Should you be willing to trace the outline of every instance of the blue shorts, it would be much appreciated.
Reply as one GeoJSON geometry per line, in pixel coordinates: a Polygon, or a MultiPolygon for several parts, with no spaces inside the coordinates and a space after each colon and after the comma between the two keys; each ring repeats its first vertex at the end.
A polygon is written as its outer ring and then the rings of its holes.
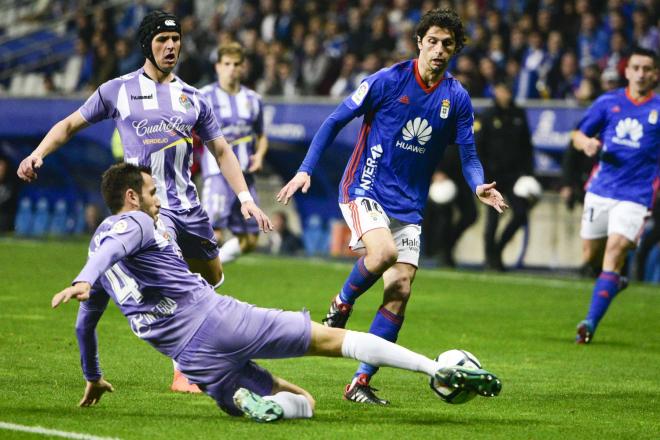
{"type": "MultiPolygon", "coordinates": [[[[214,229],[223,229],[227,228],[234,234],[259,234],[259,227],[257,222],[253,217],[247,220],[245,220],[241,212],[241,203],[225,178],[221,175],[213,175],[205,178],[202,193],[202,202],[214,229]]],[[[250,175],[245,175],[249,191],[256,203],[258,203],[258,199],[253,177],[250,175]]]]}
{"type": "Polygon", "coordinates": [[[169,233],[173,235],[182,252],[183,258],[192,258],[206,260],[213,260],[217,258],[219,253],[218,244],[216,239],[207,214],[201,206],[197,206],[190,209],[176,211],[160,208],[160,217],[165,225],[169,233]]]}
{"type": "Polygon", "coordinates": [[[308,350],[311,342],[311,323],[308,311],[296,312],[262,308],[251,305],[226,296],[220,296],[218,305],[212,309],[204,322],[184,349],[175,359],[179,369],[192,383],[198,384],[203,391],[214,399],[222,410],[231,415],[238,416],[244,414],[233,404],[233,395],[237,389],[243,387],[263,396],[272,394],[273,379],[270,373],[255,363],[252,359],[269,359],[299,357],[304,355],[308,350]]]}

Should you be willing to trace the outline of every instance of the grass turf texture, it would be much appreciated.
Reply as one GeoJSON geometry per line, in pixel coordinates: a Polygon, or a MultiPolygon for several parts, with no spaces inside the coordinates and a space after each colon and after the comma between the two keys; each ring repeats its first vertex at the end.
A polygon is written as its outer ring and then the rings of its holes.
{"type": "MultiPolygon", "coordinates": [[[[255,424],[246,418],[231,418],[222,413],[208,397],[169,393],[172,362],[135,337],[114,305],[110,305],[99,327],[100,354],[105,376],[116,388],[94,408],[77,408],[84,387],[73,326],[78,305],[69,303],[59,310],[50,310],[50,297],[69,283],[85,262],[86,242],[35,242],[6,239],[0,241],[0,421],[126,439],[151,438],[236,438],[419,438],[583,438],[659,438],[660,372],[660,288],[633,283],[613,304],[591,346],[576,346],[573,342],[575,325],[584,316],[591,293],[591,282],[524,275],[496,275],[423,269],[418,273],[399,342],[432,358],[446,349],[461,348],[471,351],[504,381],[502,395],[493,399],[478,398],[467,404],[454,406],[443,403],[429,390],[425,376],[392,369],[382,369],[372,382],[392,404],[389,408],[365,406],[344,401],[340,397],[357,364],[353,360],[312,358],[260,362],[275,374],[306,387],[317,399],[317,411],[313,420],[285,421],[270,425],[255,424]]],[[[264,306],[297,310],[307,307],[318,321],[350,269],[350,264],[256,256],[248,256],[227,267],[227,280],[221,292],[264,306]]],[[[349,324],[350,329],[366,330],[381,299],[382,282],[359,299],[349,324]]],[[[0,438],[38,438],[34,435],[0,430],[0,438]]]]}

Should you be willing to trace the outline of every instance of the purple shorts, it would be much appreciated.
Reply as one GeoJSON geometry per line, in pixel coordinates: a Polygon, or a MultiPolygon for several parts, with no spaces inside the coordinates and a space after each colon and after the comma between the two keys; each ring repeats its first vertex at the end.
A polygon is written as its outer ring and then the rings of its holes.
{"type": "Polygon", "coordinates": [[[270,373],[251,360],[301,357],[308,351],[311,341],[311,323],[309,314],[306,310],[295,312],[257,307],[226,296],[219,296],[219,304],[212,309],[204,322],[185,348],[175,359],[180,370],[191,382],[199,385],[201,389],[215,400],[220,408],[229,414],[238,416],[243,414],[233,403],[233,395],[237,389],[243,387],[263,396],[271,394],[273,385],[273,379],[270,373]]]}
{"type": "Polygon", "coordinates": [[[161,208],[160,213],[160,217],[167,228],[168,232],[174,236],[182,252],[183,258],[192,258],[206,260],[213,260],[217,258],[219,251],[217,242],[207,214],[201,206],[197,206],[190,209],[178,211],[174,211],[161,208]]]}
{"type": "MultiPolygon", "coordinates": [[[[245,220],[240,210],[241,204],[236,195],[226,180],[222,175],[213,175],[205,178],[202,194],[202,200],[203,206],[207,213],[214,229],[223,229],[227,228],[234,234],[259,234],[259,229],[258,224],[254,218],[245,220]]],[[[251,175],[245,175],[249,191],[257,204],[258,202],[257,192],[255,188],[254,179],[251,175]]]]}

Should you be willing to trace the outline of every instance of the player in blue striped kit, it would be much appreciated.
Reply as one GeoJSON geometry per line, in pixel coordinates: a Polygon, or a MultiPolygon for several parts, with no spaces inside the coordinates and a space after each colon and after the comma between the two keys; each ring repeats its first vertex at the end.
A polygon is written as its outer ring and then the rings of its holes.
{"type": "MultiPolygon", "coordinates": [[[[174,74],[181,47],[181,28],[177,17],[162,11],[151,11],[142,21],[138,30],[138,39],[145,57],[144,66],[136,71],[108,81],[100,86],[79,109],[55,125],[31,154],[20,163],[18,176],[27,181],[35,180],[45,157],[65,144],[79,130],[105,119],[114,119],[121,137],[125,162],[150,167],[155,178],[163,221],[176,239],[191,270],[201,275],[211,284],[217,287],[222,283],[223,276],[217,243],[208,217],[201,205],[191,175],[193,130],[200,136],[240,200],[242,213],[246,218],[253,217],[264,231],[272,228],[268,218],[255,203],[245,181],[238,161],[226,139],[208,103],[198,90],[184,82],[174,74]]],[[[191,385],[175,370],[172,391],[199,392],[198,388],[191,385]]]]}
{"type": "Polygon", "coordinates": [[[99,360],[96,328],[111,298],[125,316],[135,334],[163,354],[176,360],[184,374],[213,398],[221,409],[233,416],[247,415],[260,422],[271,422],[283,418],[308,418],[313,416],[315,400],[306,390],[273,375],[252,360],[294,357],[306,355],[349,358],[424,373],[447,387],[471,391],[488,398],[499,394],[502,384],[495,375],[485,370],[469,369],[436,361],[369,334],[326,327],[311,321],[307,311],[293,312],[257,307],[214,292],[213,288],[198,275],[191,273],[181,255],[181,250],[159,220],[160,202],[154,180],[148,168],[122,163],[111,166],[103,175],[102,195],[113,215],[105,219],[96,231],[90,243],[87,262],[72,284],[54,296],[51,303],[54,308],[74,298],[82,302],[78,312],[76,327],[82,370],[87,383],[80,406],[97,405],[104,393],[113,391],[112,385],[103,378],[99,360]]]}
{"type": "MultiPolygon", "coordinates": [[[[220,124],[226,140],[232,145],[252,197],[257,200],[254,174],[262,169],[264,157],[268,149],[268,141],[263,129],[263,109],[261,97],[257,93],[241,84],[245,56],[243,48],[237,43],[229,43],[219,47],[217,52],[218,58],[215,67],[218,77],[217,81],[204,87],[200,91],[210,104],[211,108],[220,124]]],[[[228,228],[235,236],[224,242],[220,249],[220,258],[223,263],[228,263],[242,254],[253,251],[257,244],[259,226],[254,219],[245,219],[241,213],[241,204],[228,181],[222,174],[213,155],[205,150],[200,161],[203,181],[202,201],[204,208],[208,214],[218,242],[223,242],[222,230],[228,228]]]]}
{"type": "MultiPolygon", "coordinates": [[[[507,207],[494,183],[484,184],[483,170],[476,153],[473,136],[473,109],[467,92],[446,70],[450,59],[463,47],[465,36],[460,18],[452,10],[432,10],[423,16],[417,27],[418,58],[400,63],[371,75],[330,115],[319,129],[297,174],[278,194],[278,200],[285,203],[300,189],[306,193],[311,183],[311,174],[322,153],[346,124],[355,117],[365,116],[355,148],[344,173],[339,190],[339,205],[352,234],[350,247],[355,250],[366,250],[365,255],[358,260],[340,292],[333,300],[324,322],[330,327],[344,327],[357,298],[382,277],[384,282],[384,300],[372,323],[370,332],[391,341],[396,341],[401,326],[418,264],[422,215],[432,175],[448,144],[455,143],[459,145],[464,177],[477,197],[500,212],[507,207]]],[[[343,396],[350,401],[378,404],[389,403],[375,395],[368,382],[378,369],[368,364],[361,364],[343,396]]]]}
{"type": "Polygon", "coordinates": [[[583,239],[583,259],[595,266],[602,266],[602,271],[594,285],[590,307],[585,319],[577,325],[576,343],[583,344],[591,342],[595,331],[613,299],[627,284],[621,273],[628,250],[635,248],[659,186],[660,150],[660,98],[652,92],[658,80],[658,55],[649,49],[635,48],[632,52],[625,70],[628,86],[605,94],[596,100],[588,110],[573,136],[574,145],[589,156],[599,154],[600,160],[587,185],[581,228],[581,235],[583,239]]]}

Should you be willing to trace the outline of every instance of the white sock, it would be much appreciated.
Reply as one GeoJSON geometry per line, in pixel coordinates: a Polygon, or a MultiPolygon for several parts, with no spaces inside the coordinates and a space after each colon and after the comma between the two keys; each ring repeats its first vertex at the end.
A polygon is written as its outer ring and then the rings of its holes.
{"type": "Polygon", "coordinates": [[[287,419],[304,418],[311,418],[313,414],[312,408],[310,403],[306,397],[302,395],[283,391],[271,396],[264,396],[264,399],[273,401],[279,404],[283,410],[283,418],[287,419]]]}
{"type": "Polygon", "coordinates": [[[432,377],[441,366],[438,363],[426,357],[372,334],[352,331],[348,330],[346,333],[342,346],[342,357],[355,359],[368,364],[376,366],[386,366],[424,373],[432,377]]]}
{"type": "Polygon", "coordinates": [[[219,250],[219,256],[222,263],[228,263],[234,260],[241,255],[241,250],[239,241],[237,237],[234,237],[224,243],[219,250]]]}

